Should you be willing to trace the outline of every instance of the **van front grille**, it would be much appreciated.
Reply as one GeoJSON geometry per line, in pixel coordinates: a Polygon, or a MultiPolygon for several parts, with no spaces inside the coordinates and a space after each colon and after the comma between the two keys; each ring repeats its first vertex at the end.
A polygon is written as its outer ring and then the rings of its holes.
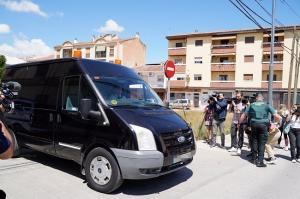
{"type": "Polygon", "coordinates": [[[172,155],[170,156],[179,155],[190,152],[193,148],[194,144],[193,135],[193,133],[191,129],[186,129],[188,130],[184,130],[175,132],[166,133],[162,134],[161,135],[164,145],[165,149],[164,154],[165,156],[172,155]]]}

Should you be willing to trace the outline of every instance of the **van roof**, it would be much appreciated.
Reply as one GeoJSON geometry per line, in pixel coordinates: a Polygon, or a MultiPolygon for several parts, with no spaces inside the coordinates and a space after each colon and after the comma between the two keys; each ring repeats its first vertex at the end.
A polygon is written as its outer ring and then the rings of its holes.
{"type": "Polygon", "coordinates": [[[107,62],[100,61],[96,60],[77,58],[62,58],[60,59],[47,60],[43,61],[33,62],[19,64],[6,66],[8,68],[15,68],[32,66],[48,64],[57,63],[70,62],[74,62],[78,63],[78,64],[82,71],[83,71],[88,74],[93,78],[95,76],[114,76],[121,77],[138,79],[142,79],[134,70],[122,65],[119,65],[107,62]]]}

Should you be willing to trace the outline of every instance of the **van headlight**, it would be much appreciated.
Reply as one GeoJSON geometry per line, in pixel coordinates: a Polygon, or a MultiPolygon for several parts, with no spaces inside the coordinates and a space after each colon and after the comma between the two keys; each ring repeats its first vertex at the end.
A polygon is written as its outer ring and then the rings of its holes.
{"type": "Polygon", "coordinates": [[[139,150],[157,150],[155,140],[152,131],[146,128],[139,126],[131,124],[130,125],[133,129],[136,135],[139,150]]]}

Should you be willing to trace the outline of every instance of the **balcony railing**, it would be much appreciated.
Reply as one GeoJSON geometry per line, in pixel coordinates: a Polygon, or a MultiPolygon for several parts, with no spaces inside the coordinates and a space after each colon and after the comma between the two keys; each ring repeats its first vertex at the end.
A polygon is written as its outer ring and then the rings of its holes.
{"type": "Polygon", "coordinates": [[[168,48],[168,55],[170,56],[185,55],[186,55],[186,47],[177,47],[175,48],[168,48]]]}
{"type": "MultiPolygon", "coordinates": [[[[282,88],[282,81],[273,81],[272,85],[273,86],[271,87],[277,89],[275,88],[279,89],[277,88],[282,88]]],[[[268,88],[268,81],[262,81],[261,83],[261,87],[264,88],[268,88]]]]}
{"type": "MultiPolygon", "coordinates": [[[[284,49],[283,45],[285,44],[282,42],[275,42],[274,45],[274,51],[283,51],[284,49]]],[[[270,52],[271,50],[271,43],[269,42],[264,42],[263,44],[262,42],[263,52],[270,52]]]]}
{"type": "Polygon", "coordinates": [[[211,71],[235,71],[235,64],[237,63],[233,62],[228,62],[226,63],[211,63],[211,71]]]}
{"type": "MultiPolygon", "coordinates": [[[[274,61],[273,68],[274,70],[278,71],[283,70],[283,61],[274,61]]],[[[270,62],[268,61],[263,61],[262,64],[262,70],[264,71],[268,71],[269,69],[270,62]]]]}
{"type": "Polygon", "coordinates": [[[186,71],[186,64],[175,64],[175,72],[178,73],[185,73],[186,71]]]}
{"type": "Polygon", "coordinates": [[[212,45],[211,48],[211,53],[214,54],[225,54],[229,53],[231,54],[236,52],[236,45],[234,44],[227,44],[225,45],[212,45]]]}
{"type": "Polygon", "coordinates": [[[212,81],[211,80],[210,87],[217,88],[235,88],[235,81],[214,81],[216,80],[212,81]]]}

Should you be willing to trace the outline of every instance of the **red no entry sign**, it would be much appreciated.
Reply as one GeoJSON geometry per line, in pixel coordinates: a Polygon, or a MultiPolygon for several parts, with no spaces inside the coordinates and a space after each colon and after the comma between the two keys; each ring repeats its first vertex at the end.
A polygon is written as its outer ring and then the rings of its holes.
{"type": "Polygon", "coordinates": [[[175,66],[173,62],[174,61],[168,60],[167,60],[164,66],[164,68],[165,76],[170,79],[171,78],[174,76],[175,72],[175,66]]]}

